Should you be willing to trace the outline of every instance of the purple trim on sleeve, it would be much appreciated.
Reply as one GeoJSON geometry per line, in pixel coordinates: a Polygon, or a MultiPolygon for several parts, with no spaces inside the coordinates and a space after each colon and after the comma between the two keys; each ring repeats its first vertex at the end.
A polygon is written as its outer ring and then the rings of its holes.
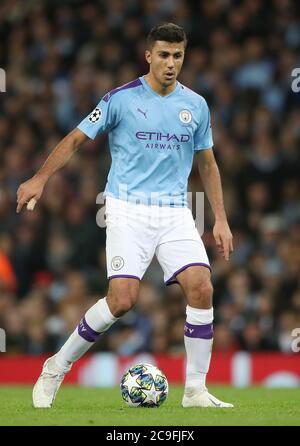
{"type": "Polygon", "coordinates": [[[176,281],[176,276],[180,273],[186,269],[191,266],[202,266],[207,267],[211,272],[211,268],[210,265],[203,263],[191,263],[182,267],[173,274],[165,283],[166,286],[168,286],[175,283],[178,283],[177,279],[176,281]]]}
{"type": "Polygon", "coordinates": [[[98,337],[101,333],[94,331],[87,323],[84,317],[80,320],[78,327],[78,334],[84,339],[89,342],[93,342],[92,343],[96,341],[98,337]]]}
{"type": "Polygon", "coordinates": [[[184,330],[184,334],[186,337],[195,338],[199,338],[208,340],[213,338],[213,325],[212,323],[204,325],[193,325],[186,322],[185,325],[184,330]]]}
{"type": "Polygon", "coordinates": [[[108,102],[112,96],[120,91],[137,87],[138,86],[143,84],[139,78],[132,81],[131,81],[124,85],[114,89],[107,93],[103,98],[104,102],[108,102]]]}
{"type": "Polygon", "coordinates": [[[110,280],[114,278],[131,278],[136,279],[140,281],[141,279],[139,277],[132,275],[112,275],[114,276],[110,276],[109,275],[108,280],[110,280]]]}

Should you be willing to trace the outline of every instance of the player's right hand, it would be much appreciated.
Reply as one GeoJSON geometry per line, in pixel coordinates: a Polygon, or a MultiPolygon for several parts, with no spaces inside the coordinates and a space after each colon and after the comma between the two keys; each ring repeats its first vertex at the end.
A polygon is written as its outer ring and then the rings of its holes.
{"type": "Polygon", "coordinates": [[[17,191],[17,207],[16,212],[19,213],[22,209],[25,204],[27,204],[27,210],[33,210],[36,203],[42,194],[45,183],[45,181],[42,177],[35,176],[20,185],[17,191]]]}

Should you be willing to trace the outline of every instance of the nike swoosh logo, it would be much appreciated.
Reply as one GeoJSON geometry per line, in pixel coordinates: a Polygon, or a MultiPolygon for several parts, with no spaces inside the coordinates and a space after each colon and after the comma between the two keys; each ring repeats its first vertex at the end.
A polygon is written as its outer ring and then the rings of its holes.
{"type": "Polygon", "coordinates": [[[220,407],[221,405],[221,403],[217,403],[214,401],[209,397],[208,398],[216,407],[220,407]]]}

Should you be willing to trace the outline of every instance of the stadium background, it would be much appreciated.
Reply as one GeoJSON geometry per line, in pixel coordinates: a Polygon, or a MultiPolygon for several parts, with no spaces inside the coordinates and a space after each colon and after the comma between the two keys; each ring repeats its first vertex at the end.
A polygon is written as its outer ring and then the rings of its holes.
{"type": "MultiPolygon", "coordinates": [[[[35,211],[16,214],[16,192],[20,183],[32,176],[59,140],[87,115],[106,92],[147,72],[144,56],[145,36],[152,26],[162,21],[172,21],[184,27],[189,39],[185,62],[179,80],[206,98],[212,113],[215,153],[221,173],[228,217],[234,236],[235,251],[228,264],[219,257],[212,235],[213,218],[206,202],[204,241],[212,264],[215,314],[214,357],[221,361],[217,369],[223,369],[225,358],[238,357],[245,366],[250,357],[237,353],[243,351],[266,358],[269,351],[278,366],[296,360],[297,354],[291,352],[292,330],[300,325],[300,155],[300,94],[292,91],[292,70],[300,65],[300,4],[295,0],[220,0],[188,1],[180,0],[40,1],[2,0],[0,6],[0,67],[6,70],[7,92],[0,94],[0,327],[6,331],[6,353],[0,353],[2,380],[7,381],[12,372],[17,376],[19,366],[26,368],[27,359],[47,354],[60,348],[87,309],[107,291],[105,259],[105,231],[96,227],[96,195],[103,190],[110,163],[107,138],[102,135],[86,144],[65,167],[51,178],[35,211]]],[[[112,353],[121,357],[143,353],[164,356],[183,357],[183,334],[185,303],[178,285],[165,288],[159,265],[154,260],[141,286],[140,300],[135,309],[120,320],[93,348],[93,352],[107,352],[105,363],[112,353]]],[[[202,190],[199,175],[195,165],[190,178],[190,191],[202,190]]],[[[299,359],[292,372],[300,379],[299,359]]]]}

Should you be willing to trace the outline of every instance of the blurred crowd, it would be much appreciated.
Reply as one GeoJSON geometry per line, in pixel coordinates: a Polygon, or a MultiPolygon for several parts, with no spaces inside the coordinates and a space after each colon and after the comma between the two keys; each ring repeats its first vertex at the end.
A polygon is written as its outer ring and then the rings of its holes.
{"type": "MultiPolygon", "coordinates": [[[[291,90],[293,69],[300,66],[300,4],[295,0],[205,0],[201,1],[167,0],[130,0],[68,1],[2,0],[0,4],[0,66],[6,70],[6,93],[0,93],[0,326],[6,330],[8,352],[35,354],[55,351],[62,345],[87,309],[107,292],[105,249],[105,230],[96,226],[96,197],[104,188],[110,164],[107,136],[102,135],[82,147],[63,168],[51,178],[34,212],[25,210],[16,215],[16,192],[19,185],[34,174],[57,143],[89,113],[106,92],[148,72],[144,58],[145,38],[151,27],[162,21],[171,21],[184,27],[190,40],[179,81],[206,98],[212,113],[215,155],[220,169],[228,218],[233,232],[235,249],[230,262],[225,262],[218,254],[212,234],[213,216],[206,201],[204,242],[211,262],[214,291],[215,322],[214,350],[221,352],[275,350],[291,352],[291,333],[300,323],[300,94],[291,90]]],[[[185,317],[185,302],[179,285],[164,287],[162,270],[154,259],[142,283],[139,304],[104,335],[92,349],[127,354],[144,351],[156,353],[180,353],[184,351],[183,332],[185,317]]],[[[190,191],[203,190],[195,165],[190,176],[190,191]]]]}

